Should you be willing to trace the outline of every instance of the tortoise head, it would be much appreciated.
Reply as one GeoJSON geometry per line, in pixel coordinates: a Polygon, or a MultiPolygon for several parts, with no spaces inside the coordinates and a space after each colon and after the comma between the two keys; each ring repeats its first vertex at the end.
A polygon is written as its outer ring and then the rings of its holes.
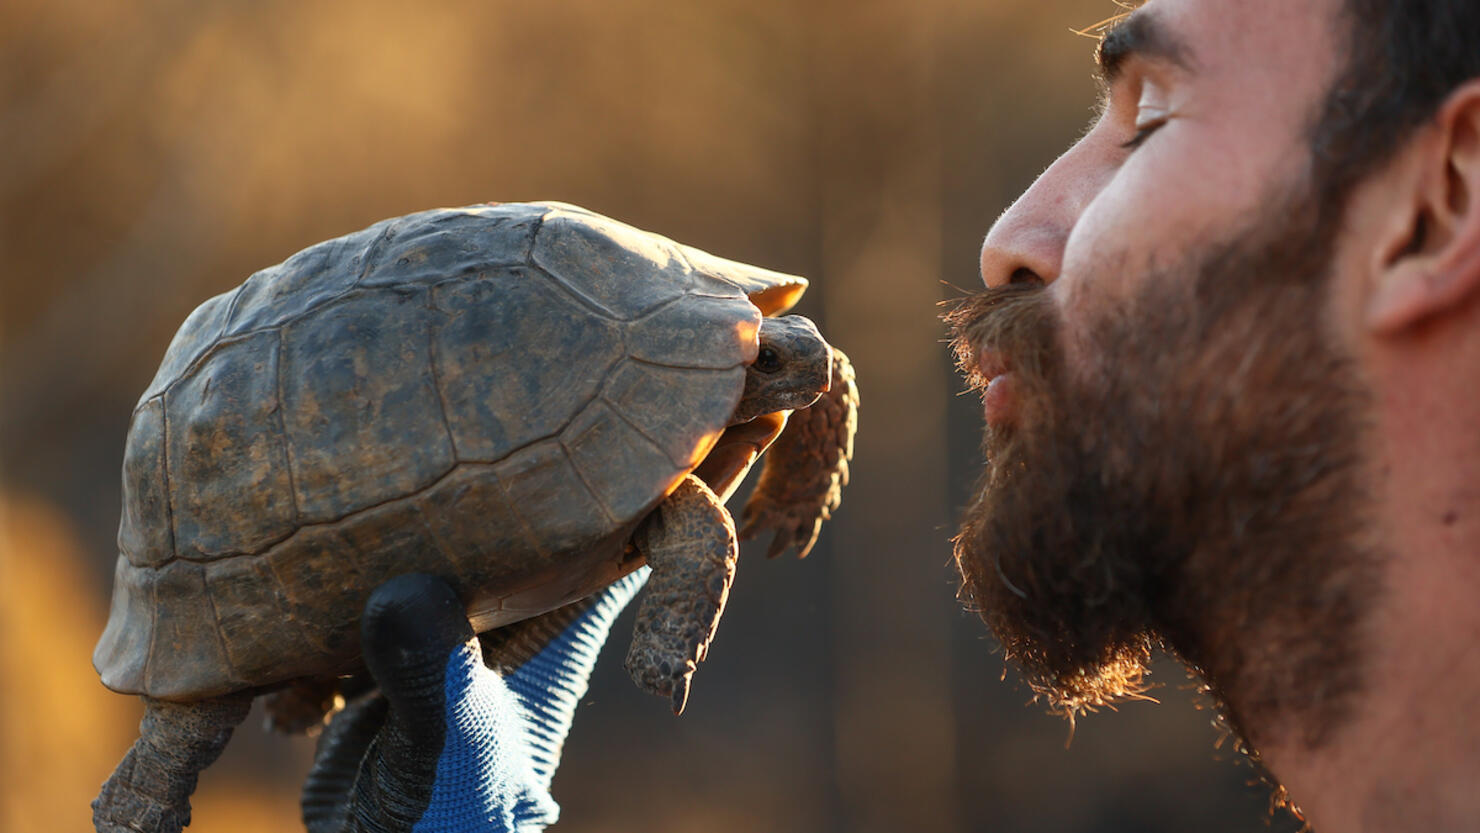
{"type": "Polygon", "coordinates": [[[831,349],[811,320],[801,316],[793,315],[760,320],[758,356],[747,368],[744,390],[730,424],[742,423],[762,414],[808,407],[830,387],[832,359],[831,349]]]}

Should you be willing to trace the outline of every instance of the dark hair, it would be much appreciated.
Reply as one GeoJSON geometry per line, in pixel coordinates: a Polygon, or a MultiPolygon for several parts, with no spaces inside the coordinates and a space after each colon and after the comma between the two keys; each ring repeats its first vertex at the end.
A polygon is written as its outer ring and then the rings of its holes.
{"type": "Polygon", "coordinates": [[[1346,30],[1337,38],[1347,48],[1347,59],[1319,111],[1312,138],[1315,181],[1323,194],[1322,205],[1338,210],[1353,185],[1389,160],[1411,133],[1434,115],[1450,93],[1465,82],[1480,76],[1480,0],[1345,0],[1337,23],[1346,30]]]}

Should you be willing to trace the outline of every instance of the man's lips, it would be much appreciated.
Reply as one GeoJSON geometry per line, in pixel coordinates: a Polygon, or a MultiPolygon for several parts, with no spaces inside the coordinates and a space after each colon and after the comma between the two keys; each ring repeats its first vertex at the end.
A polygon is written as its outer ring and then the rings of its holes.
{"type": "Polygon", "coordinates": [[[1015,378],[1005,355],[987,348],[982,348],[978,354],[978,371],[987,384],[983,390],[982,397],[985,421],[992,426],[1002,427],[1014,424],[1018,408],[1015,378]]]}
{"type": "Polygon", "coordinates": [[[983,379],[990,380],[1008,373],[1011,369],[1006,355],[989,347],[982,347],[978,349],[977,358],[978,371],[983,379]]]}

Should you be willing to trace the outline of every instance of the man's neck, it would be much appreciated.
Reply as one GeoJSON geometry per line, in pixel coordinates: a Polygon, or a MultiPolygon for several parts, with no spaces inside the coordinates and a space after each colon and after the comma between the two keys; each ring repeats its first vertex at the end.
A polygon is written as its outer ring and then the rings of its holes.
{"type": "Polygon", "coordinates": [[[1350,722],[1323,746],[1313,751],[1276,745],[1262,750],[1266,763],[1284,783],[1319,833],[1480,830],[1480,789],[1475,776],[1480,770],[1480,619],[1480,588],[1472,571],[1468,581],[1418,580],[1395,576],[1373,625],[1383,631],[1383,648],[1372,658],[1368,681],[1350,722]],[[1465,594],[1468,600],[1445,602],[1449,594],[1465,594]]]}
{"type": "Polygon", "coordinates": [[[1456,369],[1441,362],[1401,362],[1388,374],[1379,373],[1382,394],[1375,407],[1378,460],[1374,504],[1382,508],[1373,519],[1386,558],[1380,595],[1365,625],[1364,642],[1369,647],[1363,691],[1354,703],[1351,719],[1316,751],[1266,742],[1261,754],[1320,833],[1480,830],[1480,554],[1480,412],[1472,386],[1455,385],[1456,369]]]}

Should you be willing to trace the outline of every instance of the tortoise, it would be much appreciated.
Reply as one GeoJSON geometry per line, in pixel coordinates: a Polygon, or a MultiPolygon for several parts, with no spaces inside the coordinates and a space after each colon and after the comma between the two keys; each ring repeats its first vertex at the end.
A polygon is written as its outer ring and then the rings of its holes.
{"type": "Polygon", "coordinates": [[[738,534],[723,504],[757,456],[792,423],[747,507],[743,536],[775,528],[771,555],[792,546],[805,556],[846,482],[858,401],[851,367],[806,318],[782,315],[805,291],[806,280],[723,259],[569,204],[490,204],[413,213],[310,247],[196,308],[179,330],[132,414],[123,464],[123,503],[111,613],[92,660],[107,688],[143,697],[141,735],[92,805],[98,831],[177,831],[186,823],[197,774],[216,758],[255,697],[361,672],[358,619],[370,591],[397,574],[431,573],[452,584],[488,644],[517,652],[522,628],[543,627],[644,562],[653,567],[626,664],[637,684],[683,708],[695,666],[705,655],[733,579],[738,534]]]}

